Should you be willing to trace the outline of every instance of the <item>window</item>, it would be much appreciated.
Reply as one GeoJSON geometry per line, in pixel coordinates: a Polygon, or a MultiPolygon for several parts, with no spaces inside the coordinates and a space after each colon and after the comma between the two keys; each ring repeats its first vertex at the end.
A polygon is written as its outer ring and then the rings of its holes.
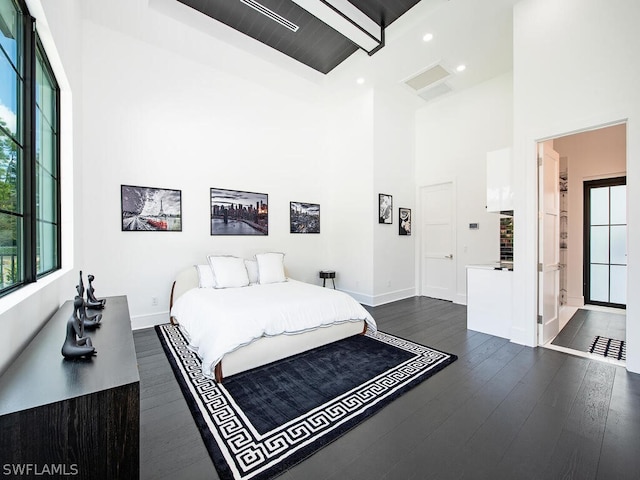
{"type": "Polygon", "coordinates": [[[34,22],[22,0],[0,0],[0,294],[6,293],[60,268],[60,234],[59,149],[59,89],[43,48],[33,28],[34,22]]]}
{"type": "Polygon", "coordinates": [[[584,216],[585,229],[584,242],[585,265],[584,269],[585,285],[585,303],[615,307],[625,307],[627,287],[627,223],[626,200],[626,176],[608,179],[588,181],[584,182],[584,216]]]}
{"type": "Polygon", "coordinates": [[[59,169],[58,154],[58,97],[58,88],[42,47],[38,41],[36,53],[36,90],[35,101],[36,105],[35,118],[36,127],[35,142],[35,174],[36,184],[35,209],[36,231],[35,254],[36,274],[40,276],[59,268],[59,241],[60,235],[59,220],[59,190],[58,173],[59,169]]]}

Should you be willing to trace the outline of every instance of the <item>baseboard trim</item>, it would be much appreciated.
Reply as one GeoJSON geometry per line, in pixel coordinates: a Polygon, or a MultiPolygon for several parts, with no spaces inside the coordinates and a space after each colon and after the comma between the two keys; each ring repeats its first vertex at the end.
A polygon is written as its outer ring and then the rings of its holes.
{"type": "Polygon", "coordinates": [[[401,300],[415,296],[415,290],[416,289],[412,288],[407,289],[399,290],[378,295],[373,298],[374,302],[373,306],[378,306],[390,303],[396,301],[401,300]]]}
{"type": "Polygon", "coordinates": [[[358,302],[364,305],[371,306],[375,306],[374,303],[374,298],[371,296],[360,293],[347,290],[344,290],[340,289],[340,291],[344,291],[343,292],[348,294],[352,297],[358,302]]]}
{"type": "Polygon", "coordinates": [[[137,330],[151,327],[169,322],[169,311],[161,312],[160,313],[132,316],[131,321],[132,329],[137,330]]]}
{"type": "Polygon", "coordinates": [[[578,307],[582,307],[585,305],[584,300],[584,296],[580,296],[576,297],[568,296],[567,299],[566,305],[571,306],[578,307]]]}
{"type": "Polygon", "coordinates": [[[374,307],[416,296],[415,288],[407,288],[409,289],[404,289],[373,296],[346,290],[341,290],[343,291],[351,296],[360,303],[367,306],[374,307]]]}
{"type": "Polygon", "coordinates": [[[538,345],[533,344],[529,341],[528,336],[524,329],[512,327],[511,330],[511,337],[510,341],[513,343],[526,346],[532,347],[536,347],[538,345]]]}

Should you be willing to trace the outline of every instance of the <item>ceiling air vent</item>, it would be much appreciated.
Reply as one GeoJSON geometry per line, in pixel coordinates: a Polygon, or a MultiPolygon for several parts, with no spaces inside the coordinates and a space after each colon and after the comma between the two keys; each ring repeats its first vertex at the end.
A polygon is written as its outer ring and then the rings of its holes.
{"type": "Polygon", "coordinates": [[[412,88],[417,91],[421,90],[437,83],[447,78],[450,74],[445,68],[438,64],[437,64],[406,80],[405,83],[412,88]]]}
{"type": "Polygon", "coordinates": [[[427,88],[419,92],[418,91],[418,95],[426,101],[429,101],[433,99],[438,96],[443,95],[453,90],[448,84],[444,82],[430,88],[427,88]]]}
{"type": "Polygon", "coordinates": [[[431,100],[436,97],[452,91],[452,88],[444,81],[452,74],[440,64],[436,64],[405,80],[404,83],[416,92],[422,98],[427,101],[431,100]]]}
{"type": "Polygon", "coordinates": [[[283,26],[294,32],[295,32],[299,29],[298,25],[291,22],[278,14],[254,0],[239,0],[244,4],[250,7],[274,21],[283,26]]]}

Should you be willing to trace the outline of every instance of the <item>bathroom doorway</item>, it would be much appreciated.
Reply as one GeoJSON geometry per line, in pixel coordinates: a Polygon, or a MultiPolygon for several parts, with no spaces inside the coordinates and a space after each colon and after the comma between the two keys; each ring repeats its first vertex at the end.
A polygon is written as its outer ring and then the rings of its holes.
{"type": "MultiPolygon", "coordinates": [[[[604,127],[552,139],[553,147],[560,156],[558,187],[560,194],[560,223],[557,241],[560,246],[559,265],[560,271],[559,290],[560,306],[558,335],[544,346],[598,359],[590,350],[599,350],[603,342],[612,350],[626,341],[626,185],[626,123],[604,127]]],[[[607,360],[624,364],[624,360],[608,356],[607,360]]]]}

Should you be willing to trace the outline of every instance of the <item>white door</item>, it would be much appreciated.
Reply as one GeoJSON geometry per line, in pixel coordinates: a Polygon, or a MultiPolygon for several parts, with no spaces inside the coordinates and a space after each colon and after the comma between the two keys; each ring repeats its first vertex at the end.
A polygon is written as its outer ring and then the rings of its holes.
{"type": "Polygon", "coordinates": [[[453,196],[453,184],[450,182],[421,188],[421,217],[422,221],[421,236],[421,295],[450,301],[454,301],[455,291],[455,267],[454,250],[455,242],[453,196]]]}
{"type": "Polygon", "coordinates": [[[559,297],[560,293],[559,274],[559,257],[560,253],[559,242],[560,195],[559,190],[559,154],[553,150],[553,141],[548,141],[538,145],[538,179],[539,232],[538,247],[539,276],[538,295],[538,341],[541,346],[554,338],[559,333],[559,297]]]}

